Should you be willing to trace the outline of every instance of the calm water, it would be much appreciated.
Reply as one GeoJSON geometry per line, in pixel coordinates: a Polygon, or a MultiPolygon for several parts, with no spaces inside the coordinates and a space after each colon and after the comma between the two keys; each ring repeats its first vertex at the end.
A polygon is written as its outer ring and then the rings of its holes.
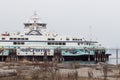
{"type": "MultiPolygon", "coordinates": [[[[106,52],[111,54],[111,57],[110,55],[109,59],[108,63],[112,64],[116,64],[116,50],[115,49],[113,50],[109,50],[106,52]]],[[[120,50],[118,50],[118,64],[120,64],[120,50]]]]}

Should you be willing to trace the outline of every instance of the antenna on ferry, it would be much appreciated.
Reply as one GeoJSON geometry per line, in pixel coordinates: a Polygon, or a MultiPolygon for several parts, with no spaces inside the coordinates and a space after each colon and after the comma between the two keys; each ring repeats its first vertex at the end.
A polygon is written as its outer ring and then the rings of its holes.
{"type": "Polygon", "coordinates": [[[92,31],[92,26],[90,24],[89,29],[89,36],[91,42],[92,40],[92,33],[91,29],[92,31]]]}
{"type": "Polygon", "coordinates": [[[34,11],[34,13],[32,17],[30,18],[35,22],[37,22],[39,20],[39,16],[38,16],[36,11],[34,11]]]}
{"type": "Polygon", "coordinates": [[[37,14],[36,10],[35,12],[34,10],[34,16],[38,15],[37,14]]]}

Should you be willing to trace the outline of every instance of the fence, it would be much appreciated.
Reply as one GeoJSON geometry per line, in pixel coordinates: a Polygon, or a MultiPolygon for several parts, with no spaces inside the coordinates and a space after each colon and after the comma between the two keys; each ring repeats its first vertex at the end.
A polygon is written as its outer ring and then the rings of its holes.
{"type": "Polygon", "coordinates": [[[107,49],[107,52],[105,52],[111,54],[111,56],[109,58],[109,59],[108,63],[113,64],[120,64],[120,49],[115,48],[117,49],[113,48],[115,49],[112,48],[107,49]]]}

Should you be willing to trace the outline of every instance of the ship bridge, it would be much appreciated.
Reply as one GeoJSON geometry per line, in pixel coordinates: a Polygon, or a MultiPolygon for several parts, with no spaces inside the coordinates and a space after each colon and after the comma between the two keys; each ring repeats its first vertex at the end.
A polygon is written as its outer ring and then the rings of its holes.
{"type": "Polygon", "coordinates": [[[39,14],[38,16],[35,12],[34,15],[30,17],[30,19],[25,23],[24,24],[25,27],[24,28],[25,35],[43,35],[46,31],[46,26],[47,24],[42,22],[39,16],[39,14]]]}

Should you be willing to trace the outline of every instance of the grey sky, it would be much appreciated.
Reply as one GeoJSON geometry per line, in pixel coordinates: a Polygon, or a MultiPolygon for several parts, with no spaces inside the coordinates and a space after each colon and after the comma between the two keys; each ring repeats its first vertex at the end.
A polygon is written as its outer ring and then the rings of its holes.
{"type": "Polygon", "coordinates": [[[41,18],[44,22],[48,23],[47,27],[49,31],[54,31],[63,35],[63,34],[68,35],[74,35],[87,38],[93,37],[91,38],[98,41],[108,47],[120,47],[120,4],[120,0],[0,0],[0,27],[1,33],[5,31],[11,32],[18,31],[23,31],[23,22],[27,20],[32,14],[33,16],[34,11],[37,11],[41,18]],[[91,37],[89,34],[90,32],[92,35],[91,37]],[[92,26],[90,30],[89,27],[89,26],[92,26]]]}

